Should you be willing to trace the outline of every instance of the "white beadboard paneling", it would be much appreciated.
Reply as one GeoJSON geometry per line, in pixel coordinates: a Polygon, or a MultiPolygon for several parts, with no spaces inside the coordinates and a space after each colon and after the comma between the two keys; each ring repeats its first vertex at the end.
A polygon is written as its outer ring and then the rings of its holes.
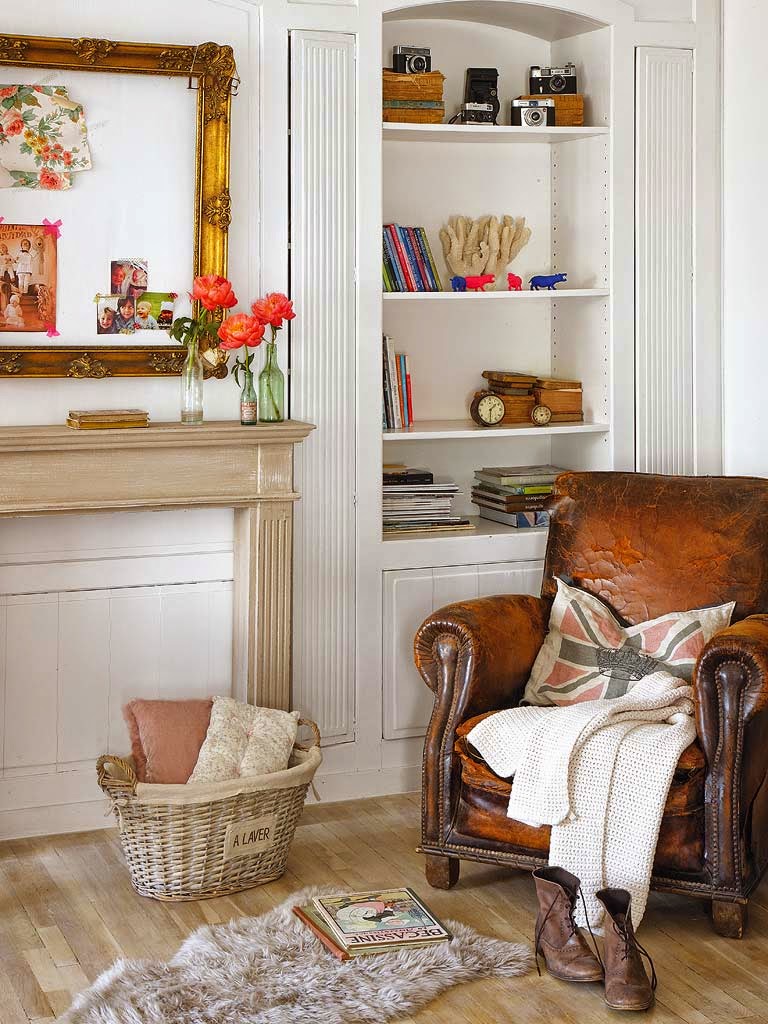
{"type": "Polygon", "coordinates": [[[58,690],[57,697],[58,765],[94,759],[106,752],[108,738],[110,617],[109,610],[109,593],[105,591],[93,591],[77,594],[61,594],[59,598],[58,642],[58,690]]]}
{"type": "Polygon", "coordinates": [[[413,658],[413,638],[424,620],[433,612],[448,604],[498,594],[516,593],[538,595],[540,591],[543,563],[538,561],[514,563],[496,563],[434,568],[385,571],[383,575],[383,673],[384,699],[383,738],[391,742],[424,735],[433,707],[433,698],[416,669],[413,658]]]}
{"type": "Polygon", "coordinates": [[[693,55],[690,50],[643,47],[636,49],[636,365],[637,467],[639,471],[678,474],[695,473],[694,341],[693,337],[694,211],[693,178],[693,55]]]}
{"type": "Polygon", "coordinates": [[[161,596],[158,588],[137,588],[129,590],[110,591],[111,634],[109,651],[110,665],[110,689],[108,747],[109,752],[118,752],[125,749],[125,727],[122,715],[122,705],[134,698],[156,699],[161,695],[160,674],[162,639],[161,596]]]}
{"type": "Polygon", "coordinates": [[[24,768],[56,763],[57,758],[57,665],[58,603],[56,595],[42,595],[38,597],[9,597],[7,601],[6,656],[4,768],[24,768]]]}
{"type": "Polygon", "coordinates": [[[355,620],[355,346],[356,342],[355,225],[355,39],[352,35],[297,31],[291,33],[291,291],[300,315],[291,327],[291,415],[317,424],[317,429],[297,456],[297,486],[304,496],[296,509],[293,669],[294,705],[318,722],[325,741],[338,742],[354,740],[355,620]]]}
{"type": "Polygon", "coordinates": [[[7,644],[6,639],[7,617],[7,600],[4,595],[0,595],[0,776],[2,776],[4,761],[5,731],[6,713],[6,702],[5,698],[6,690],[5,682],[6,678],[6,662],[7,644]]]}

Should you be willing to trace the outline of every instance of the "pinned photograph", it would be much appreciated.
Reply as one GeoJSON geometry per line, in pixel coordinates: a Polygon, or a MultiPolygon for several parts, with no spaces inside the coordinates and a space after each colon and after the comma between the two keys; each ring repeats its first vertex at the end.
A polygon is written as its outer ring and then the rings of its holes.
{"type": "Polygon", "coordinates": [[[122,295],[118,297],[117,308],[117,313],[115,320],[116,333],[121,334],[133,334],[136,329],[136,300],[131,296],[122,295]]]}
{"type": "Polygon", "coordinates": [[[110,290],[112,294],[129,295],[135,299],[146,291],[148,286],[148,263],[146,259],[134,258],[126,258],[111,261],[110,270],[110,290]]]}
{"type": "Polygon", "coordinates": [[[119,295],[108,295],[106,296],[99,296],[97,303],[97,333],[101,335],[118,333],[116,322],[118,311],[118,303],[123,297],[119,295]]]}
{"type": "Polygon", "coordinates": [[[47,231],[44,225],[12,224],[0,223],[0,331],[47,332],[56,322],[57,238],[54,232],[47,231]]]}
{"type": "Polygon", "coordinates": [[[174,300],[171,293],[153,292],[146,291],[136,301],[136,313],[135,322],[136,330],[167,330],[172,325],[174,309],[174,300]]]}

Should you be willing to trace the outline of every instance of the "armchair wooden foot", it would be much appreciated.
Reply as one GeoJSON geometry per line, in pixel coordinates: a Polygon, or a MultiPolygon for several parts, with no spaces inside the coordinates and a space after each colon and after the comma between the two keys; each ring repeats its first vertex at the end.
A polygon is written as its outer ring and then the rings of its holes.
{"type": "Polygon", "coordinates": [[[720,935],[730,938],[741,939],[746,927],[748,910],[747,903],[739,903],[713,900],[711,909],[714,929],[720,935]]]}
{"type": "Polygon", "coordinates": [[[451,889],[458,882],[460,871],[460,861],[456,858],[427,854],[425,860],[425,874],[427,882],[431,887],[441,889],[451,889]]]}

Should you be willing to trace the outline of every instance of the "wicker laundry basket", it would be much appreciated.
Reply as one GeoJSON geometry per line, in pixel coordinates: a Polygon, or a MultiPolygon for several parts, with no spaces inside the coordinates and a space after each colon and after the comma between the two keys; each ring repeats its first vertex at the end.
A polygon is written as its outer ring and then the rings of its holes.
{"type": "Polygon", "coordinates": [[[309,748],[295,744],[287,770],[219,783],[164,785],[138,783],[132,762],[109,754],[97,759],[98,783],[109,798],[118,823],[122,845],[133,886],[139,894],[165,901],[200,900],[229,894],[274,880],[282,875],[309,785],[321,761],[319,729],[312,721],[299,720],[313,731],[315,741],[309,748]]]}

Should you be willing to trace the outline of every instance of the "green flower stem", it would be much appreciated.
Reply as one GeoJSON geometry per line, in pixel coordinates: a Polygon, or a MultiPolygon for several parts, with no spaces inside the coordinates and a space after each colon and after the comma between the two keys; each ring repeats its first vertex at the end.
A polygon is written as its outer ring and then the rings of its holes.
{"type": "MultiPolygon", "coordinates": [[[[279,416],[280,412],[272,388],[271,377],[267,376],[267,388],[273,412],[275,416],[279,416]]],[[[276,346],[276,341],[278,328],[276,328],[271,324],[272,338],[268,345],[276,346]]],[[[267,360],[269,363],[270,355],[270,351],[268,347],[267,354],[267,360]]],[[[272,353],[276,359],[276,350],[272,349],[272,353]]]]}

